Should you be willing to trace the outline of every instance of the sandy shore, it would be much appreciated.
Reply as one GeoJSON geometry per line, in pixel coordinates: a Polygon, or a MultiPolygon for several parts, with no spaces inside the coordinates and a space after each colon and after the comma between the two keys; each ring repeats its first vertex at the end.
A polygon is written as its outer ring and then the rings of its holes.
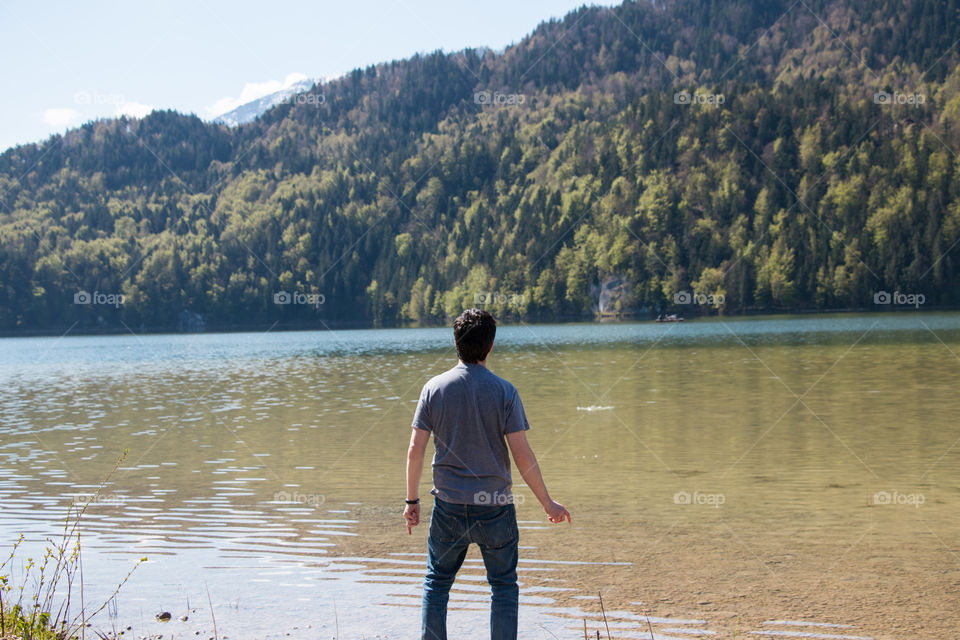
{"type": "MultiPolygon", "coordinates": [[[[807,630],[811,632],[871,637],[875,640],[955,640],[960,628],[960,557],[934,535],[918,535],[906,540],[892,538],[869,526],[858,532],[841,527],[833,530],[795,522],[790,526],[745,528],[732,521],[667,527],[640,524],[620,528],[611,523],[574,521],[574,525],[549,526],[544,519],[543,528],[522,528],[521,545],[537,548],[521,550],[521,559],[602,563],[621,562],[629,565],[593,564],[553,565],[550,574],[520,569],[520,580],[528,586],[555,585],[559,578],[569,590],[550,594],[557,604],[600,614],[596,593],[602,593],[605,610],[644,613],[652,617],[704,620],[719,637],[750,637],[749,631],[769,629],[765,621],[787,620],[851,626],[807,630]]],[[[360,520],[357,537],[341,541],[331,555],[385,558],[394,553],[424,553],[430,505],[426,507],[423,525],[409,538],[398,516],[386,509],[364,508],[354,515],[360,520]]],[[[530,522],[535,515],[528,506],[519,518],[530,522]]],[[[467,558],[480,556],[474,546],[467,558]]]]}

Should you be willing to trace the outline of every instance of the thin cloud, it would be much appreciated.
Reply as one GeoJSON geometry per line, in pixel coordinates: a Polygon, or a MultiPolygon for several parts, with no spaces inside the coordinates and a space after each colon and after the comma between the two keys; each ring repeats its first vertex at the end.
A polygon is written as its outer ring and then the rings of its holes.
{"type": "Polygon", "coordinates": [[[43,121],[49,126],[59,128],[67,127],[79,123],[82,117],[80,112],[71,108],[48,108],[43,113],[43,121]]]}

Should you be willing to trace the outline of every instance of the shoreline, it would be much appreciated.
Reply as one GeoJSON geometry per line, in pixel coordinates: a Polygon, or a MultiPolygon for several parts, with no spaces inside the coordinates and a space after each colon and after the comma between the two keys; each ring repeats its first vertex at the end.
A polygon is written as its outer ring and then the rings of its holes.
{"type": "MultiPolygon", "coordinates": [[[[202,331],[177,331],[175,327],[164,326],[131,328],[126,326],[114,327],[87,327],[77,328],[73,326],[43,329],[26,329],[14,331],[0,331],[0,338],[17,338],[83,336],[168,335],[304,332],[346,330],[372,330],[448,328],[450,323],[415,323],[377,324],[367,321],[333,320],[314,323],[280,324],[242,324],[214,325],[202,331]]],[[[832,315],[921,313],[926,314],[960,312],[960,307],[925,307],[921,309],[907,306],[877,309],[869,307],[847,308],[840,309],[752,310],[734,314],[689,314],[683,318],[688,322],[720,318],[733,319],[798,316],[827,316],[832,315]]],[[[498,326],[574,324],[616,324],[655,323],[656,314],[650,313],[636,313],[617,316],[601,316],[594,314],[567,316],[498,319],[498,326]]]]}

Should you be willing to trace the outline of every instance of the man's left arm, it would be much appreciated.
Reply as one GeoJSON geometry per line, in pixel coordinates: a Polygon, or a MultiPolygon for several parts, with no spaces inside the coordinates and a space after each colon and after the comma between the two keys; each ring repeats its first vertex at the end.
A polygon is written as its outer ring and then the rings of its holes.
{"type": "MultiPolygon", "coordinates": [[[[410,501],[419,499],[419,489],[422,473],[426,447],[430,436],[430,432],[419,428],[413,428],[407,455],[406,476],[406,500],[410,501]]],[[[412,504],[408,503],[403,514],[409,534],[412,534],[412,527],[420,523],[420,503],[412,504]]]]}

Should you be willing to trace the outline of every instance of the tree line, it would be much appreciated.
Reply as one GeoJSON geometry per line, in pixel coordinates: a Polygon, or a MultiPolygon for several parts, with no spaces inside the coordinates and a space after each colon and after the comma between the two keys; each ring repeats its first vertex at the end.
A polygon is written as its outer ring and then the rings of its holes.
{"type": "Polygon", "coordinates": [[[312,89],[323,100],[295,100],[277,106],[252,123],[233,129],[170,111],[97,122],[0,155],[0,331],[178,327],[185,311],[202,316],[207,327],[442,322],[466,306],[485,305],[500,316],[536,319],[591,316],[606,281],[620,283],[607,311],[716,313],[873,307],[885,292],[920,295],[929,307],[960,304],[960,133],[959,2],[950,1],[691,2],[665,3],[627,2],[615,8],[584,8],[544,24],[502,53],[480,50],[429,54],[361,69],[312,89]]]}

